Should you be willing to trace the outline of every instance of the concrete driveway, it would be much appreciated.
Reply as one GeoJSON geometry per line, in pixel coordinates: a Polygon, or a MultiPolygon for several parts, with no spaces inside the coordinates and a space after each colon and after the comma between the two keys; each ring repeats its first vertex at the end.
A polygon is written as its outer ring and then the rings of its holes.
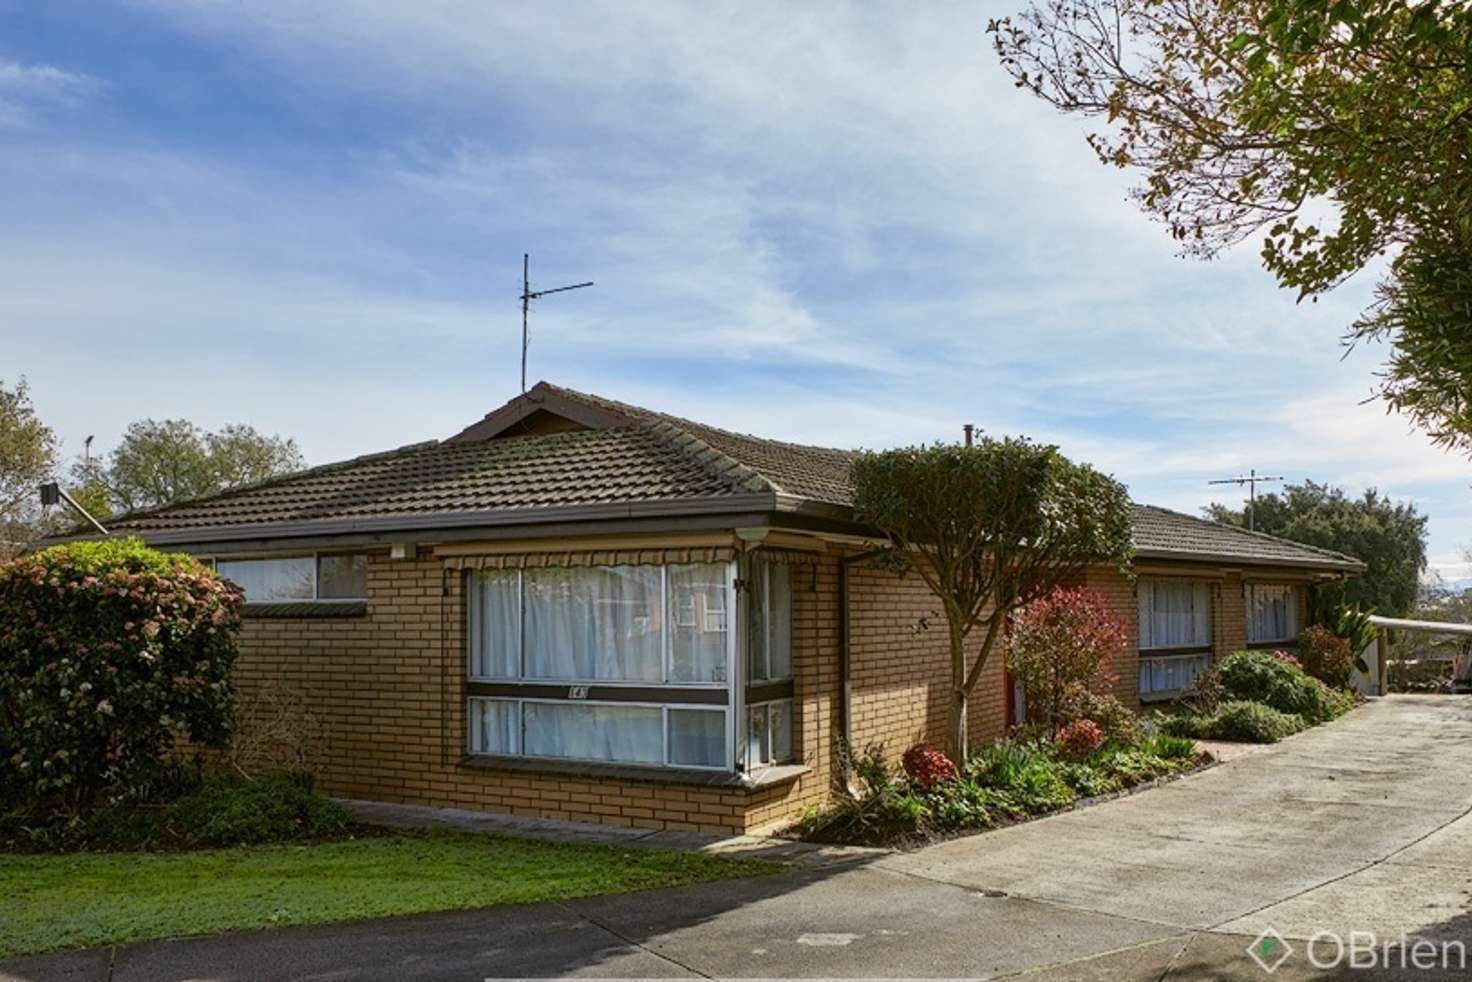
{"type": "MultiPolygon", "coordinates": [[[[1334,724],[1160,788],[1070,814],[849,867],[799,871],[762,879],[580,901],[136,945],[0,962],[0,979],[473,979],[518,976],[1008,976],[1068,979],[1267,979],[1245,951],[1258,932],[1273,927],[1293,952],[1271,978],[1469,978],[1456,948],[1401,946],[1402,934],[1472,945],[1472,698],[1402,696],[1376,701],[1334,724]],[[1306,940],[1323,930],[1365,947],[1372,933],[1378,945],[1373,967],[1350,969],[1347,946],[1337,968],[1315,969],[1307,959],[1306,940]]],[[[1323,935],[1312,950],[1321,964],[1333,961],[1338,949],[1323,935]]]]}

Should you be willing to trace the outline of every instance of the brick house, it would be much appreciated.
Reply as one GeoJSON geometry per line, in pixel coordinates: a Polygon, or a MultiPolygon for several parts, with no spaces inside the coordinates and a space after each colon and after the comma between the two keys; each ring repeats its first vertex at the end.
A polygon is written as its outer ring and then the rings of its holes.
{"type": "MultiPolygon", "coordinates": [[[[943,742],[949,677],[943,614],[917,576],[900,577],[867,563],[873,533],[854,523],[848,504],[847,451],[801,446],[741,435],[542,383],[453,437],[316,468],[277,480],[118,519],[113,530],[207,559],[247,591],[247,617],[237,675],[241,690],[284,683],[310,702],[325,731],[318,766],[322,787],[343,796],[662,828],[739,832],[773,826],[828,798],[838,737],[898,754],[920,739],[943,742]]],[[[1134,576],[1100,568],[1083,577],[1128,618],[1131,644],[1118,663],[1118,696],[1134,707],[1173,695],[1214,658],[1247,645],[1291,644],[1305,620],[1308,587],[1362,568],[1354,559],[1156,508],[1136,506],[1134,576]]],[[[1018,713],[998,652],[971,706],[971,733],[978,742],[1002,736],[1018,713]]]]}

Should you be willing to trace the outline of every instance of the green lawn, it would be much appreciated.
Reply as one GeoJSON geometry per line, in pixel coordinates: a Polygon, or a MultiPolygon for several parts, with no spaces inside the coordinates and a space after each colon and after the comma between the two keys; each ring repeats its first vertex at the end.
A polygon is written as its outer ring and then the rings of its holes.
{"type": "Polygon", "coordinates": [[[80,853],[0,856],[0,957],[58,949],[266,927],[531,902],[666,887],[775,872],[780,864],[608,846],[569,845],[468,834],[436,832],[385,836],[302,846],[270,846],[169,853],[80,853]]]}

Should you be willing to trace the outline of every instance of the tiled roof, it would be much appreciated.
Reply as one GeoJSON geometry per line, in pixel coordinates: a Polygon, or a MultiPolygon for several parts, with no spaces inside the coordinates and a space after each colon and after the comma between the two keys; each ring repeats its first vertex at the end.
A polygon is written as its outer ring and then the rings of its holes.
{"type": "MultiPolygon", "coordinates": [[[[534,389],[448,441],[425,443],[316,468],[211,497],[118,517],[108,524],[117,531],[164,532],[234,528],[313,522],[389,521],[419,516],[477,518],[490,513],[621,505],[671,508],[691,503],[748,508],[758,499],[775,509],[778,496],[842,508],[850,502],[848,467],[853,451],[788,443],[741,434],[540,382],[534,389]],[[590,414],[588,428],[521,435],[517,423],[543,411],[590,414]]],[[[1135,505],[1134,544],[1142,557],[1207,559],[1353,570],[1361,564],[1349,557],[1155,507],[1135,505]]]]}
{"type": "Polygon", "coordinates": [[[1158,507],[1135,504],[1134,508],[1133,533],[1135,548],[1141,554],[1164,557],[1175,555],[1185,558],[1191,556],[1261,563],[1280,562],[1292,565],[1321,565],[1358,568],[1361,562],[1345,554],[1293,542],[1158,507]]]}
{"type": "Polygon", "coordinates": [[[107,524],[117,531],[152,531],[335,519],[366,518],[704,498],[718,499],[771,489],[760,476],[735,467],[664,425],[644,424],[624,428],[514,437],[491,441],[425,443],[316,468],[202,499],[120,517],[107,524]]]}

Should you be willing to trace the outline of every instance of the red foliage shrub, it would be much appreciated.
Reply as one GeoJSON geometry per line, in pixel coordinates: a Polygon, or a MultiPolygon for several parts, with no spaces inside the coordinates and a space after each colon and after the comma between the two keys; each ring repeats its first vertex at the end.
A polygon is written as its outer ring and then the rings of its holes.
{"type": "Polygon", "coordinates": [[[958,773],[955,765],[942,751],[923,743],[912,746],[903,756],[902,763],[906,775],[916,784],[928,790],[955,779],[958,773]]]}
{"type": "Polygon", "coordinates": [[[1313,625],[1303,630],[1299,646],[1301,667],[1311,676],[1332,688],[1343,688],[1348,685],[1354,667],[1355,655],[1349,641],[1320,625],[1313,625]]]}
{"type": "Polygon", "coordinates": [[[1022,606],[1012,617],[1007,652],[1008,668],[1023,687],[1029,723],[1051,736],[1067,721],[1066,707],[1073,687],[1105,688],[1114,681],[1108,670],[1109,660],[1126,646],[1127,625],[1124,619],[1111,610],[1102,596],[1085,588],[1073,589],[1059,588],[1022,606]]]}
{"type": "Polygon", "coordinates": [[[1104,742],[1103,732],[1095,722],[1087,718],[1076,720],[1066,725],[1058,734],[1057,741],[1059,755],[1065,760],[1076,761],[1084,759],[1104,742]]]}

